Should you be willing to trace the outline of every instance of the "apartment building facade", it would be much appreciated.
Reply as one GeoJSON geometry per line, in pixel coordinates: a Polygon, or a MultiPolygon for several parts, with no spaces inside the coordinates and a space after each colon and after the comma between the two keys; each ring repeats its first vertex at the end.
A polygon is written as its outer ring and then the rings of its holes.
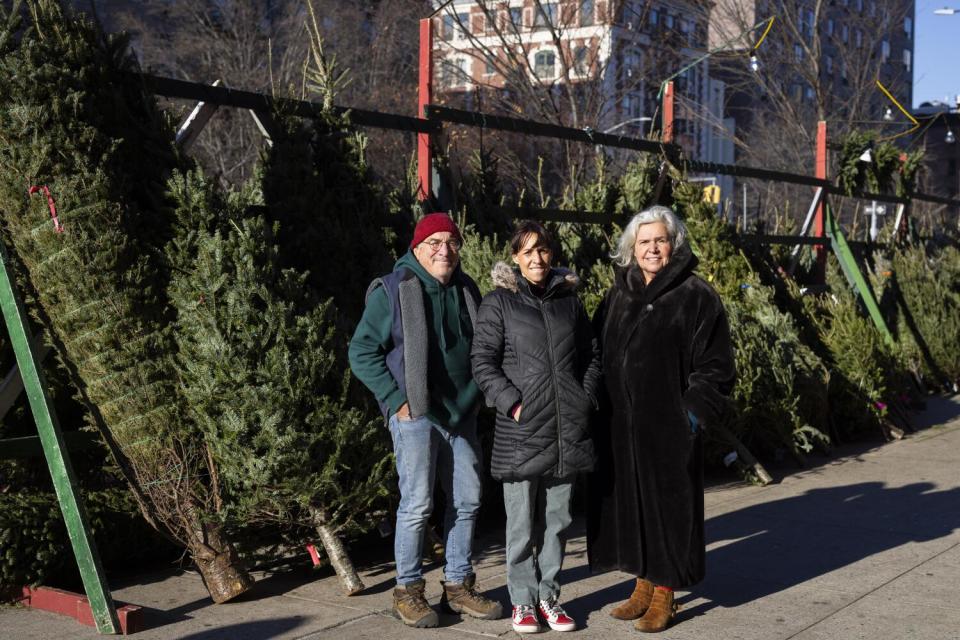
{"type": "MultiPolygon", "coordinates": [[[[862,128],[898,116],[895,106],[876,84],[878,80],[907,108],[912,104],[914,33],[914,0],[835,0],[825,3],[814,0],[798,0],[792,3],[772,2],[768,0],[715,0],[710,21],[709,45],[712,50],[741,51],[744,56],[716,72],[731,84],[746,85],[745,90],[728,92],[728,101],[734,113],[760,108],[758,96],[763,95],[778,100],[790,100],[798,117],[811,114],[827,120],[842,120],[854,128],[862,128]],[[769,37],[755,52],[762,69],[754,73],[755,83],[736,82],[730,75],[747,78],[742,61],[751,53],[766,20],[776,19],[769,37]]],[[[748,125],[747,119],[738,113],[738,123],[748,125]]]]}
{"type": "Polygon", "coordinates": [[[733,124],[723,119],[724,85],[710,77],[710,62],[708,58],[684,69],[704,53],[708,43],[708,15],[701,10],[705,3],[672,0],[502,0],[454,0],[435,17],[437,88],[445,92],[498,91],[509,93],[518,82],[528,82],[544,91],[559,91],[563,85],[578,85],[588,107],[574,118],[559,114],[561,124],[638,136],[657,126],[660,116],[660,89],[663,81],[672,76],[677,94],[674,129],[677,140],[692,158],[726,162],[732,161],[731,132],[722,128],[733,124]]]}

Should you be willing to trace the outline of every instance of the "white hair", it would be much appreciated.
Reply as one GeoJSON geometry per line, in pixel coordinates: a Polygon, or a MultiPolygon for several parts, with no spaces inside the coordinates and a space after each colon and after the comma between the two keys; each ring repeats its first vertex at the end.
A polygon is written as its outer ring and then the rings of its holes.
{"type": "Polygon", "coordinates": [[[634,247],[639,227],[648,224],[658,222],[663,223],[667,230],[672,247],[676,249],[682,246],[686,242],[687,229],[683,222],[670,208],[660,205],[656,205],[645,209],[633,216],[625,228],[618,241],[616,250],[610,254],[616,264],[622,267],[627,267],[636,262],[634,247]]]}

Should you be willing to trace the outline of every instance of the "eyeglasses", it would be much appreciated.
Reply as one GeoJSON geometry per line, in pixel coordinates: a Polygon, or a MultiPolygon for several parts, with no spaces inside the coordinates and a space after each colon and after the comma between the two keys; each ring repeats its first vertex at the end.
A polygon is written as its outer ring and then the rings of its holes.
{"type": "Polygon", "coordinates": [[[449,250],[453,252],[458,252],[462,246],[462,242],[457,239],[453,238],[445,241],[437,239],[426,240],[421,243],[427,245],[430,249],[431,253],[437,253],[442,245],[446,245],[449,250]]]}

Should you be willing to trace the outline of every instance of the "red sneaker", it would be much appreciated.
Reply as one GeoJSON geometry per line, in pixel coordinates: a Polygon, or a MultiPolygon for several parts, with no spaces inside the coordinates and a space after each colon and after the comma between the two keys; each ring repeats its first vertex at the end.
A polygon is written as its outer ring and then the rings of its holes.
{"type": "Polygon", "coordinates": [[[536,633],[540,631],[540,627],[535,608],[531,605],[513,605],[512,612],[512,627],[515,632],[520,633],[536,633]]]}
{"type": "Polygon", "coordinates": [[[550,600],[540,600],[539,605],[539,613],[553,631],[572,631],[576,629],[576,623],[563,609],[554,598],[550,600]]]}

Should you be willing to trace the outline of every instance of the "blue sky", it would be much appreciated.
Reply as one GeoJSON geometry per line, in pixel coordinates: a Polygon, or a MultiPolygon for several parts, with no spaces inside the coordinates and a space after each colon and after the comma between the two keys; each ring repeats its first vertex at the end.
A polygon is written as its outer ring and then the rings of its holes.
{"type": "Polygon", "coordinates": [[[951,103],[956,95],[960,93],[960,66],[956,63],[960,52],[960,13],[945,16],[933,14],[934,9],[946,6],[952,8],[960,9],[960,0],[917,0],[915,7],[915,57],[913,102],[916,107],[922,102],[934,99],[943,100],[944,96],[948,96],[951,103]]]}

